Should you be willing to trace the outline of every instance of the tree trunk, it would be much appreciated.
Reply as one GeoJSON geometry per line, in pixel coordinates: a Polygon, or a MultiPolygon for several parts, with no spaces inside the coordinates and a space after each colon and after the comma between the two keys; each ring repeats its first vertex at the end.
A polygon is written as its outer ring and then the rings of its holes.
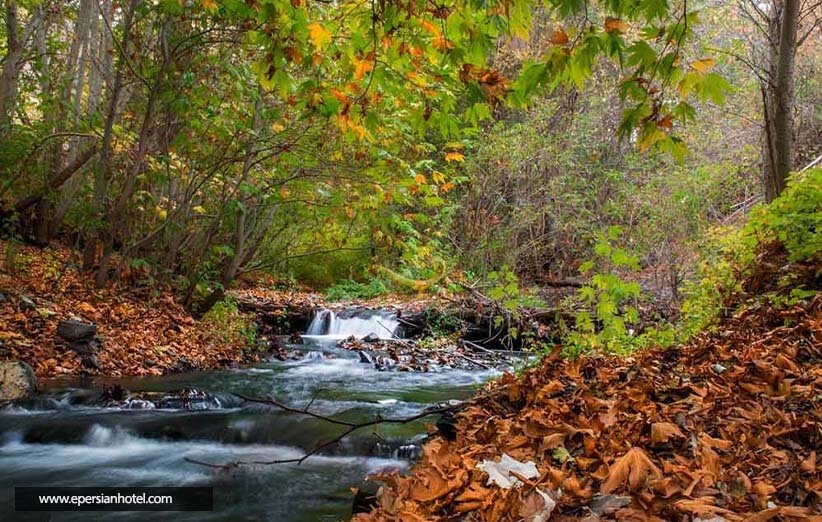
{"type": "Polygon", "coordinates": [[[770,100],[770,109],[766,115],[766,122],[769,132],[770,155],[768,168],[766,169],[765,190],[766,199],[771,202],[784,190],[787,178],[792,168],[794,84],[794,71],[800,0],[784,0],[782,11],[775,67],[771,68],[776,72],[771,79],[770,100]]]}
{"type": "MultiPolygon", "coordinates": [[[[101,147],[99,166],[95,175],[93,199],[93,215],[99,219],[104,219],[105,200],[112,168],[111,161],[113,134],[113,128],[118,112],[119,100],[123,87],[123,78],[125,62],[128,58],[127,54],[130,48],[130,36],[135,12],[140,0],[130,0],[122,22],[122,51],[117,63],[113,86],[111,91],[101,147]]],[[[104,225],[100,223],[95,231],[86,238],[83,259],[83,268],[90,271],[95,263],[98,243],[99,229],[104,225]]]]}

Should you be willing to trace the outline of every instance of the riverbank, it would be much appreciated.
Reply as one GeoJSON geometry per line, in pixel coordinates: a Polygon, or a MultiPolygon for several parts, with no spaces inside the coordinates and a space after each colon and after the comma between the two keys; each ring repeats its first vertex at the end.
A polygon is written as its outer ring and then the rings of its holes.
{"type": "MultiPolygon", "coordinates": [[[[212,319],[196,320],[182,307],[171,289],[159,285],[121,284],[100,290],[95,289],[90,277],[78,270],[77,252],[61,246],[42,248],[23,246],[15,251],[13,259],[7,259],[0,276],[0,360],[20,360],[30,365],[38,377],[84,374],[114,376],[139,375],[157,375],[197,369],[210,369],[249,363],[259,360],[263,352],[212,319]],[[57,333],[60,322],[72,319],[96,327],[92,354],[85,353],[57,333]]],[[[8,252],[8,244],[0,241],[0,252],[8,252]]]]}
{"type": "Polygon", "coordinates": [[[702,334],[683,347],[640,353],[631,358],[589,357],[569,361],[554,355],[519,378],[509,374],[488,386],[484,397],[457,415],[454,432],[435,436],[424,448],[424,456],[408,476],[382,474],[373,478],[382,483],[376,511],[357,517],[357,521],[414,520],[450,520],[462,517],[483,521],[550,520],[809,520],[819,516],[822,476],[817,461],[822,429],[822,408],[819,402],[822,361],[822,296],[818,295],[809,304],[784,310],[756,307],[724,320],[714,332],[702,334]]]}
{"type": "Polygon", "coordinates": [[[276,336],[305,331],[316,309],[328,306],[339,310],[352,307],[389,309],[399,314],[418,314],[434,305],[434,300],[413,295],[391,296],[340,303],[327,303],[323,295],[306,289],[280,290],[274,288],[275,282],[267,279],[240,281],[238,287],[227,294],[235,305],[221,307],[202,318],[195,318],[180,303],[173,288],[141,279],[139,272],[115,285],[99,290],[94,288],[93,278],[79,270],[79,252],[59,244],[44,248],[15,245],[0,240],[0,250],[5,258],[0,268],[0,361],[17,360],[27,363],[41,379],[65,375],[126,376],[161,375],[186,371],[216,369],[250,364],[283,352],[276,336]],[[68,320],[86,326],[95,332],[82,344],[60,335],[60,325],[68,320]]]}

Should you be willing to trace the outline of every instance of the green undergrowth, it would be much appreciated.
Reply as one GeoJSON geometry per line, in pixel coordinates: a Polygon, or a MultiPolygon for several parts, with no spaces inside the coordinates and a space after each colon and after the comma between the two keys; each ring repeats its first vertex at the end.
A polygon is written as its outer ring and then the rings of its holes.
{"type": "Polygon", "coordinates": [[[716,321],[742,307],[764,304],[780,308],[796,305],[815,296],[820,290],[820,268],[822,261],[822,169],[817,168],[793,175],[783,193],[770,204],[758,206],[751,211],[745,224],[740,227],[715,230],[708,240],[700,267],[700,277],[685,288],[687,298],[682,306],[680,327],[684,338],[711,327],[716,321]]]}
{"type": "Polygon", "coordinates": [[[637,306],[643,296],[638,284],[625,278],[625,274],[638,268],[637,257],[617,246],[619,230],[613,228],[601,236],[595,248],[595,258],[582,265],[581,272],[588,277],[588,283],[566,302],[566,306],[576,308],[574,324],[569,326],[563,336],[564,354],[571,357],[594,351],[626,355],[638,349],[668,346],[686,341],[695,334],[712,328],[719,320],[745,307],[766,305],[777,308],[793,306],[813,298],[820,290],[822,268],[822,169],[814,169],[792,176],[784,192],[770,204],[762,204],[752,209],[746,222],[741,226],[716,228],[710,231],[701,248],[698,276],[683,286],[684,298],[677,322],[646,325],[639,333],[637,306]]]}
{"type": "Polygon", "coordinates": [[[245,352],[250,352],[256,349],[257,343],[257,331],[253,318],[239,311],[236,300],[228,296],[227,298],[213,306],[202,318],[201,323],[208,337],[220,343],[242,348],[245,352]]]}
{"type": "Polygon", "coordinates": [[[373,278],[365,282],[361,282],[349,279],[338,282],[325,290],[325,294],[328,299],[332,301],[344,301],[356,299],[369,299],[387,294],[391,292],[391,286],[381,279],[373,278]]]}

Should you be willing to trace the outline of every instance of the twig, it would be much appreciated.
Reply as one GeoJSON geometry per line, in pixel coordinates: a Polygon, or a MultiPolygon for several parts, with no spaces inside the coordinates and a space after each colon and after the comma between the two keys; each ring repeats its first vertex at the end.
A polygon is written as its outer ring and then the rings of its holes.
{"type": "Polygon", "coordinates": [[[427,409],[413,416],[402,418],[385,418],[378,416],[370,420],[357,423],[323,415],[308,411],[308,408],[300,409],[289,406],[273,398],[259,398],[246,396],[235,392],[234,395],[248,402],[272,405],[284,411],[316,418],[330,423],[347,427],[339,435],[319,444],[300,457],[285,459],[278,459],[266,461],[235,461],[222,464],[206,462],[186,457],[185,461],[217,469],[229,470],[244,465],[262,465],[285,464],[289,463],[300,464],[310,457],[339,442],[347,436],[360,429],[381,424],[407,424],[431,415],[454,411],[463,407],[464,403],[427,409]]]}
{"type": "Polygon", "coordinates": [[[456,355],[470,362],[487,370],[491,370],[491,367],[485,364],[473,359],[468,357],[463,354],[457,352],[456,355]]]}

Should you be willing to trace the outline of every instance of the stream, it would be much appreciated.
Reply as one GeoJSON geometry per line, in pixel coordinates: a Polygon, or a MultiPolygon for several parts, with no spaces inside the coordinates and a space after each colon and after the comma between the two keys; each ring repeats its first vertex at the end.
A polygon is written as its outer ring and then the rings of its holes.
{"type": "Polygon", "coordinates": [[[317,314],[301,344],[287,347],[305,353],[297,360],[265,362],[241,369],[138,378],[63,378],[40,383],[46,389],[39,397],[0,408],[0,520],[209,520],[222,521],[259,520],[298,521],[341,520],[351,516],[352,489],[369,474],[387,468],[405,469],[419,455],[425,422],[434,423],[436,416],[405,425],[381,425],[356,432],[339,444],[300,464],[246,465],[225,472],[191,462],[187,459],[219,464],[294,458],[338,434],[339,427],[321,420],[238,399],[233,393],[259,397],[271,396],[291,406],[304,407],[310,403],[312,412],[360,422],[376,417],[408,417],[436,404],[468,398],[495,371],[470,371],[442,368],[426,373],[382,371],[361,362],[358,353],[336,348],[337,340],[353,335],[360,337],[373,332],[386,339],[399,328],[396,318],[385,312],[335,314],[325,310],[317,314]],[[214,486],[214,512],[14,513],[14,486],[214,486]],[[101,389],[117,385],[128,390],[136,399],[106,406],[100,402],[101,389]],[[198,390],[182,395],[178,390],[198,390]]]}

